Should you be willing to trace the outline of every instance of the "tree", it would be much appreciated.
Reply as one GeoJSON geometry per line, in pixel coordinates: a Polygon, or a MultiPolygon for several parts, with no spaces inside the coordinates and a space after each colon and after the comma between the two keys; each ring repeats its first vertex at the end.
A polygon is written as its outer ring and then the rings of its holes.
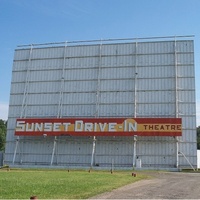
{"type": "Polygon", "coordinates": [[[200,149],[200,126],[198,126],[197,129],[197,149],[200,149]]]}
{"type": "Polygon", "coordinates": [[[6,137],[7,123],[6,121],[0,119],[0,151],[4,151],[5,147],[6,137]]]}

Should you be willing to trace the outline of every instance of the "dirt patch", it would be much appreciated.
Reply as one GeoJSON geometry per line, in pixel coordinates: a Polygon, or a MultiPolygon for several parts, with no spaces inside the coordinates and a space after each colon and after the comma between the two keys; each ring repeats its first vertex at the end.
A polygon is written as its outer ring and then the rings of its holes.
{"type": "Polygon", "coordinates": [[[145,172],[154,178],[146,180],[143,180],[130,184],[112,191],[98,195],[90,199],[200,199],[200,173],[193,173],[171,172],[145,172]]]}

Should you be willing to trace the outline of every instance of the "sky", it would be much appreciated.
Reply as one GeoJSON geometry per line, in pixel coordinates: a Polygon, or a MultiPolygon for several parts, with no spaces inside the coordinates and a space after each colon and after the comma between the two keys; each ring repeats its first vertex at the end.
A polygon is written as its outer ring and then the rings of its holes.
{"type": "Polygon", "coordinates": [[[7,120],[8,116],[9,99],[10,93],[11,79],[14,51],[18,45],[27,44],[84,40],[119,38],[132,38],[187,35],[195,35],[194,39],[195,45],[195,61],[196,83],[196,98],[197,126],[200,126],[200,22],[200,0],[0,0],[0,76],[0,119],[7,120]]]}

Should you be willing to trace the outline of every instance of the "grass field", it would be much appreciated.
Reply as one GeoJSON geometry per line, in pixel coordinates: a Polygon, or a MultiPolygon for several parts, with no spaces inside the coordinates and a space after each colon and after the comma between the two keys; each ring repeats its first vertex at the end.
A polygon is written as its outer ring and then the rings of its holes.
{"type": "Polygon", "coordinates": [[[121,186],[143,179],[144,179],[148,176],[137,173],[136,177],[132,176],[132,171],[114,171],[111,175],[110,171],[90,171],[92,172],[81,170],[70,170],[69,172],[66,170],[32,170],[12,169],[9,171],[5,170],[0,170],[0,199],[29,199],[30,196],[35,195],[40,199],[85,199],[107,191],[110,191],[121,186]]]}

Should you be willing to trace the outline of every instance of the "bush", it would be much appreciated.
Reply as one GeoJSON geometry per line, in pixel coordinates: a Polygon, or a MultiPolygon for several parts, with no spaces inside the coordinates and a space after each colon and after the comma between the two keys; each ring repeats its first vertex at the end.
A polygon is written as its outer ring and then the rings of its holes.
{"type": "Polygon", "coordinates": [[[7,122],[3,120],[0,120],[0,151],[4,151],[5,149],[6,138],[7,122]]]}

